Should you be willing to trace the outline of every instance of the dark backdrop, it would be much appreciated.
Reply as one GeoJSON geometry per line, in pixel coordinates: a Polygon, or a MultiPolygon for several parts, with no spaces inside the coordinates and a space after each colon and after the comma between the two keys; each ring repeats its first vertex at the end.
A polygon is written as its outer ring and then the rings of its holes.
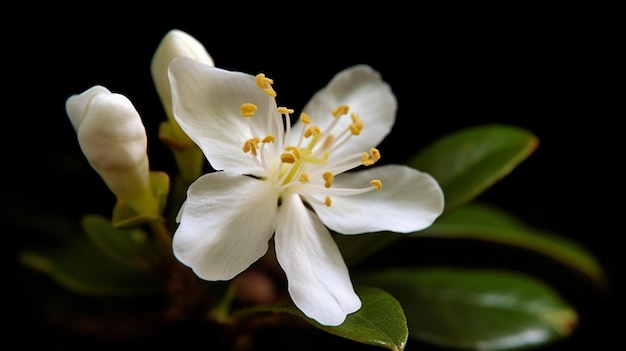
{"type": "MultiPolygon", "coordinates": [[[[393,8],[346,11],[304,7],[279,13],[267,10],[209,8],[203,10],[186,8],[187,15],[157,19],[152,14],[131,15],[122,7],[102,15],[99,9],[67,9],[67,15],[49,16],[46,8],[18,11],[19,20],[5,29],[4,75],[9,78],[4,90],[4,132],[3,211],[9,214],[11,224],[26,210],[34,222],[40,216],[60,214],[80,216],[83,212],[109,213],[113,199],[98,177],[87,167],[64,109],[66,98],[99,83],[130,98],[144,119],[149,135],[152,168],[167,170],[173,166],[169,151],[156,139],[158,123],[165,118],[148,69],[153,52],[168,29],[183,29],[204,44],[219,67],[251,73],[263,72],[275,79],[280,103],[299,110],[313,93],[326,84],[338,70],[363,62],[377,69],[394,90],[399,102],[398,119],[390,137],[380,147],[387,163],[398,162],[443,135],[465,127],[494,122],[521,126],[535,133],[540,141],[539,149],[510,174],[478,199],[498,205],[533,225],[571,237],[592,251],[606,268],[612,280],[610,293],[602,296],[584,289],[572,291],[572,277],[558,270],[545,272],[535,261],[520,264],[549,279],[582,311],[582,325],[571,339],[545,350],[569,350],[582,345],[608,346],[617,339],[618,293],[622,283],[618,242],[623,232],[616,225],[622,203],[622,188],[619,167],[623,161],[620,138],[623,109],[613,109],[622,81],[617,79],[617,47],[623,43],[612,41],[618,23],[613,22],[610,9],[563,8],[476,9],[448,8],[433,11],[393,8]],[[44,211],[56,203],[53,213],[44,211]]],[[[3,289],[21,295],[2,301],[17,325],[37,336],[37,330],[19,310],[34,294],[21,284],[6,284],[3,289]]],[[[34,235],[13,229],[6,232],[9,267],[18,270],[12,259],[13,249],[37,240],[34,235]]],[[[482,249],[502,259],[497,248],[482,249]]],[[[462,247],[452,252],[468,254],[462,247]]]]}

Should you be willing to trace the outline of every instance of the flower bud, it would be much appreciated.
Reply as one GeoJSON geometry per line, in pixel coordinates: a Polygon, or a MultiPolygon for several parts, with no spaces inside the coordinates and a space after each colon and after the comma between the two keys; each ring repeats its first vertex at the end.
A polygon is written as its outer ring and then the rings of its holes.
{"type": "Polygon", "coordinates": [[[186,134],[180,129],[173,117],[170,85],[168,75],[168,64],[175,58],[183,56],[191,58],[201,63],[214,66],[213,60],[203,45],[192,36],[180,30],[173,29],[166,34],[160,43],[156,50],[151,63],[151,71],[155,87],[165,109],[168,118],[175,127],[172,127],[176,129],[172,131],[177,139],[183,136],[186,138],[186,134]]]}
{"type": "Polygon", "coordinates": [[[205,160],[201,151],[192,141],[180,127],[174,118],[173,114],[170,83],[168,73],[168,67],[171,61],[175,58],[184,56],[206,65],[214,66],[213,60],[202,44],[190,35],[180,30],[173,29],[166,34],[155,51],[151,64],[151,72],[156,89],[166,113],[167,121],[160,124],[159,138],[170,147],[176,160],[183,183],[189,184],[197,179],[202,173],[205,160]]]}
{"type": "Polygon", "coordinates": [[[145,128],[139,115],[130,100],[121,94],[111,93],[108,89],[97,85],[80,94],[69,97],[66,102],[66,111],[76,132],[80,146],[89,163],[119,200],[124,201],[131,208],[139,214],[156,215],[158,206],[157,201],[152,193],[149,177],[149,163],[147,153],[147,138],[145,128]]]}

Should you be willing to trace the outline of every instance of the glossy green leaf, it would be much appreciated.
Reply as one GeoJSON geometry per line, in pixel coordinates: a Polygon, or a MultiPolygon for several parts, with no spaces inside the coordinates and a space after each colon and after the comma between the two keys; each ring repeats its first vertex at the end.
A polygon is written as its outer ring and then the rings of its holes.
{"type": "Polygon", "coordinates": [[[147,270],[137,269],[121,264],[104,253],[91,242],[84,240],[67,242],[59,246],[25,250],[20,255],[20,261],[27,266],[46,274],[60,285],[72,291],[83,294],[104,296],[117,295],[130,295],[154,293],[160,290],[160,282],[157,277],[147,270]]]}
{"type": "Polygon", "coordinates": [[[445,211],[449,212],[457,207],[470,201],[496,182],[508,174],[534,151],[538,145],[538,140],[535,135],[524,129],[514,126],[493,124],[464,129],[441,138],[410,159],[406,164],[431,175],[438,181],[444,192],[446,205],[445,211]]]}
{"type": "Polygon", "coordinates": [[[454,238],[463,238],[481,240],[523,248],[546,256],[583,274],[599,286],[604,287],[607,281],[605,272],[599,262],[587,249],[575,242],[563,236],[531,227],[513,216],[500,209],[480,204],[472,204],[463,207],[443,217],[426,230],[411,235],[417,237],[454,238]]]}
{"type": "Polygon", "coordinates": [[[332,327],[324,326],[307,317],[292,304],[286,304],[255,307],[237,312],[239,317],[251,313],[287,313],[302,318],[314,326],[331,334],[346,338],[361,343],[385,348],[396,351],[403,350],[408,339],[407,321],[401,306],[395,298],[388,293],[377,288],[367,287],[358,287],[356,290],[360,297],[363,305],[360,310],[347,316],[346,320],[340,326],[332,327]]]}
{"type": "Polygon", "coordinates": [[[391,293],[402,305],[406,314],[411,338],[446,348],[487,351],[520,349],[534,347],[552,342],[570,335],[578,323],[578,313],[555,291],[549,286],[534,278],[517,273],[494,270],[461,269],[430,267],[430,268],[392,269],[353,275],[353,282],[360,284],[367,284],[379,287],[391,293]]]}
{"type": "Polygon", "coordinates": [[[101,249],[119,262],[130,266],[145,267],[158,258],[158,252],[155,243],[142,228],[119,229],[114,227],[109,219],[99,215],[86,215],[83,219],[82,224],[85,232],[90,239],[101,249]]]}
{"type": "MultiPolygon", "coordinates": [[[[439,183],[443,190],[445,198],[445,214],[472,200],[483,191],[508,174],[529,155],[534,151],[538,144],[538,139],[531,133],[521,128],[505,125],[486,125],[464,129],[442,137],[408,160],[407,165],[432,175],[439,183]]],[[[354,236],[335,235],[335,239],[348,265],[355,265],[397,240],[403,235],[384,232],[380,233],[354,236]]]]}

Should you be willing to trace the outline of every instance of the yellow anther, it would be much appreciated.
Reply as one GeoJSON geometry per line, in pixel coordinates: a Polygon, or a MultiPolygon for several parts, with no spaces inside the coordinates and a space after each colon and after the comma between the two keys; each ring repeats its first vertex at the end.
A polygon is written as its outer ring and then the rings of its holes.
{"type": "Polygon", "coordinates": [[[255,113],[257,110],[257,106],[251,103],[245,103],[241,105],[240,110],[244,118],[245,117],[252,117],[255,113]]]}
{"type": "Polygon", "coordinates": [[[350,108],[346,105],[340,105],[332,111],[332,114],[334,117],[338,117],[342,115],[346,115],[348,113],[349,109],[350,108]]]}
{"type": "Polygon", "coordinates": [[[325,199],[325,205],[328,207],[330,207],[332,203],[331,198],[328,196],[326,196],[325,199]]]}
{"type": "Polygon", "coordinates": [[[382,189],[382,181],[377,179],[375,179],[370,181],[370,184],[375,187],[377,191],[381,191],[382,189]]]}
{"type": "Polygon", "coordinates": [[[277,109],[279,113],[284,114],[291,114],[295,111],[293,109],[289,109],[285,107],[278,107],[277,109]]]}
{"type": "Polygon", "coordinates": [[[300,182],[305,183],[309,182],[309,175],[305,173],[304,173],[300,175],[299,180],[300,182]]]}
{"type": "Polygon", "coordinates": [[[351,133],[351,134],[356,136],[360,135],[361,131],[361,127],[360,129],[356,124],[351,124],[349,125],[349,129],[351,133]]]}
{"type": "Polygon", "coordinates": [[[256,137],[249,139],[244,143],[243,148],[243,152],[246,153],[250,152],[255,156],[257,155],[258,143],[260,142],[260,138],[256,137]]]}
{"type": "Polygon", "coordinates": [[[300,149],[294,146],[286,146],[285,149],[287,151],[293,152],[292,153],[296,159],[300,159],[301,158],[300,149]]]}
{"type": "Polygon", "coordinates": [[[266,77],[265,74],[261,73],[260,73],[256,75],[256,82],[257,86],[261,89],[266,89],[269,87],[274,83],[272,79],[266,77]]]}
{"type": "Polygon", "coordinates": [[[275,142],[276,138],[276,137],[270,134],[271,135],[268,135],[264,138],[261,141],[261,142],[266,143],[271,143],[275,142]]]}
{"type": "Polygon", "coordinates": [[[282,154],[281,155],[281,161],[285,163],[291,164],[295,163],[296,160],[293,154],[289,153],[284,153],[282,154]]]}
{"type": "Polygon", "coordinates": [[[275,98],[277,95],[275,91],[270,87],[270,88],[263,89],[264,93],[269,96],[273,98],[275,98]]]}
{"type": "Polygon", "coordinates": [[[378,161],[381,157],[381,155],[378,149],[374,148],[371,148],[370,151],[370,153],[374,161],[378,161]]]}
{"type": "Polygon", "coordinates": [[[304,135],[305,138],[308,138],[313,135],[318,135],[322,132],[321,131],[319,127],[314,125],[314,126],[309,127],[305,130],[304,135]]]}
{"type": "Polygon", "coordinates": [[[309,124],[311,121],[310,117],[306,114],[305,113],[301,113],[300,116],[300,121],[305,124],[309,124]]]}
{"type": "Polygon", "coordinates": [[[324,173],[323,174],[323,179],[325,180],[325,184],[323,185],[327,188],[330,188],[331,184],[332,185],[334,178],[333,174],[330,172],[326,172],[324,173]]]}

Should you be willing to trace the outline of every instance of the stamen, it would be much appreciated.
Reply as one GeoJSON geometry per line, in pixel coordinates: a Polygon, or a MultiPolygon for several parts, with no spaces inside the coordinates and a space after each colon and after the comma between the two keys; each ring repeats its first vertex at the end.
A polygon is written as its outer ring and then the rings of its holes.
{"type": "Polygon", "coordinates": [[[249,139],[244,142],[243,148],[243,152],[246,153],[250,152],[255,156],[257,156],[258,145],[260,141],[260,138],[256,137],[252,137],[254,138],[249,139]]]}
{"type": "Polygon", "coordinates": [[[262,143],[274,143],[276,141],[276,137],[273,135],[270,134],[261,140],[262,143]]]}
{"type": "Polygon", "coordinates": [[[291,164],[295,163],[296,159],[293,154],[289,153],[284,153],[282,154],[281,155],[281,161],[285,163],[291,164]]]}
{"type": "Polygon", "coordinates": [[[325,203],[327,207],[330,207],[332,203],[330,196],[326,196],[325,199],[325,203]]]}
{"type": "Polygon", "coordinates": [[[308,183],[309,181],[309,175],[305,173],[302,173],[299,178],[299,181],[303,183],[308,183]]]}
{"type": "Polygon", "coordinates": [[[332,185],[334,178],[333,174],[330,172],[324,172],[322,176],[325,181],[324,187],[325,186],[326,188],[330,188],[331,184],[332,185]]]}
{"type": "Polygon", "coordinates": [[[377,149],[373,148],[371,149],[370,150],[370,155],[366,152],[363,153],[361,159],[361,164],[365,166],[370,166],[380,159],[381,156],[379,151],[377,149]]]}
{"type": "Polygon", "coordinates": [[[263,73],[260,73],[256,75],[256,81],[257,87],[258,87],[263,90],[266,94],[267,95],[271,97],[276,97],[276,93],[271,86],[274,83],[272,79],[266,77],[263,73]]]}
{"type": "Polygon", "coordinates": [[[285,149],[287,151],[291,151],[296,159],[300,159],[301,157],[300,151],[297,147],[293,146],[286,146],[285,149]]]}
{"type": "Polygon", "coordinates": [[[290,114],[294,113],[294,111],[293,109],[289,109],[285,107],[278,107],[277,109],[279,113],[284,114],[290,114]]]}
{"type": "Polygon", "coordinates": [[[251,103],[245,103],[241,105],[240,110],[242,114],[242,116],[248,118],[253,116],[257,110],[257,106],[251,103]]]}
{"type": "Polygon", "coordinates": [[[335,117],[337,117],[348,114],[349,109],[350,108],[346,105],[340,105],[332,111],[332,115],[335,117]]]}
{"type": "Polygon", "coordinates": [[[370,181],[370,184],[375,187],[377,191],[381,191],[382,189],[382,181],[377,179],[375,179],[370,181]]]}
{"type": "Polygon", "coordinates": [[[314,126],[309,127],[305,130],[304,135],[305,138],[308,138],[313,135],[318,135],[322,132],[321,131],[319,127],[314,125],[314,126]]]}
{"type": "Polygon", "coordinates": [[[305,124],[309,124],[311,121],[310,117],[306,114],[305,113],[301,113],[300,116],[300,121],[305,124]]]}

